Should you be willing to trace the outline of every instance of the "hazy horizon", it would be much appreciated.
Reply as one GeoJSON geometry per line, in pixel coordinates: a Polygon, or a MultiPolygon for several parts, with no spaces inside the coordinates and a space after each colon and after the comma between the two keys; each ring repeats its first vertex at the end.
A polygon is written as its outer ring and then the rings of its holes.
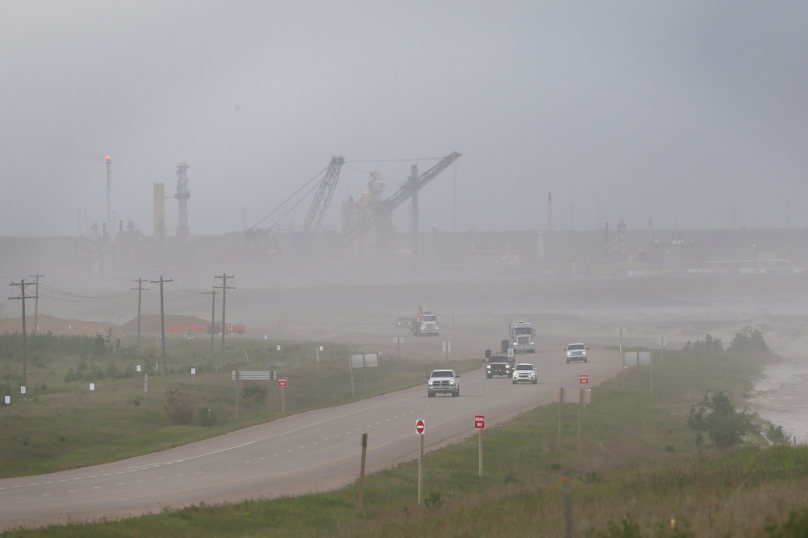
{"type": "MultiPolygon", "coordinates": [[[[167,196],[174,195],[176,163],[189,163],[189,226],[193,235],[226,233],[250,227],[339,154],[351,160],[439,157],[458,150],[456,229],[545,229],[547,192],[554,193],[554,229],[594,229],[597,222],[625,220],[629,229],[644,228],[651,217],[657,229],[730,228],[754,228],[808,225],[802,206],[788,201],[806,197],[805,112],[800,99],[806,89],[803,27],[808,20],[808,7],[801,3],[709,2],[584,4],[520,2],[371,3],[262,2],[142,2],[126,5],[80,2],[7,2],[0,6],[0,54],[3,60],[2,115],[0,236],[76,235],[86,210],[89,223],[106,221],[106,154],[113,160],[112,206],[118,220],[133,221],[146,236],[152,234],[152,183],[165,181],[167,196]]],[[[409,173],[409,162],[346,164],[325,224],[339,228],[339,201],[361,194],[369,170],[380,170],[389,197],[409,173]]],[[[447,169],[421,195],[421,229],[452,230],[454,168],[447,169]]],[[[301,223],[309,204],[303,203],[285,222],[301,223]]],[[[166,203],[169,229],[176,225],[176,201],[166,203]]],[[[407,228],[406,206],[393,216],[399,231],[407,228]]],[[[421,171],[435,162],[420,161],[421,171]]]]}

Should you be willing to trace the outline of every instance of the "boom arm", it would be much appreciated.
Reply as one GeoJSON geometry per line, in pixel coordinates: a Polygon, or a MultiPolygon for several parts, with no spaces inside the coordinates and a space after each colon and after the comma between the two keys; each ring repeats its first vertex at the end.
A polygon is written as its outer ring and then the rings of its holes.
{"type": "Polygon", "coordinates": [[[325,175],[316,192],[315,197],[312,203],[301,228],[301,233],[305,236],[315,235],[319,230],[336,188],[339,177],[344,161],[344,156],[333,156],[325,175]]]}
{"type": "Polygon", "coordinates": [[[408,200],[414,193],[425,186],[459,158],[462,154],[458,152],[452,152],[433,167],[419,175],[414,185],[408,180],[398,191],[358,219],[350,226],[342,231],[335,245],[342,247],[346,246],[355,240],[378,221],[408,200]]]}

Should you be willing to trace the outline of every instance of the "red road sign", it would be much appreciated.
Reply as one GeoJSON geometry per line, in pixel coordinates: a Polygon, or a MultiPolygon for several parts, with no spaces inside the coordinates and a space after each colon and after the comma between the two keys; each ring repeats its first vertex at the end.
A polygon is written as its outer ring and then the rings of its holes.
{"type": "Polygon", "coordinates": [[[425,428],[425,424],[424,420],[420,419],[419,418],[416,422],[416,433],[422,435],[424,434],[425,428]]]}
{"type": "Polygon", "coordinates": [[[287,386],[287,377],[279,377],[278,380],[278,385],[279,387],[283,387],[287,386]]]}
{"type": "Polygon", "coordinates": [[[476,415],[475,418],[475,428],[478,429],[484,429],[485,427],[485,419],[483,415],[476,415]]]}
{"type": "Polygon", "coordinates": [[[581,374],[579,377],[579,383],[582,384],[589,384],[589,378],[587,374],[581,374]]]}

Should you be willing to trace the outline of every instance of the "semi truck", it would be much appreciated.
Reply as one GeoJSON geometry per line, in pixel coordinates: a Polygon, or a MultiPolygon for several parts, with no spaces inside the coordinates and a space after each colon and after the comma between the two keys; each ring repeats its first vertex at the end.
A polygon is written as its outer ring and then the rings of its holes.
{"type": "Polygon", "coordinates": [[[436,313],[429,311],[425,311],[423,307],[419,307],[419,310],[411,321],[411,326],[410,326],[412,334],[416,336],[439,336],[439,319],[436,313]]]}
{"type": "Polygon", "coordinates": [[[535,353],[534,337],[535,333],[530,322],[518,321],[514,323],[509,322],[509,342],[515,353],[535,353]]]}

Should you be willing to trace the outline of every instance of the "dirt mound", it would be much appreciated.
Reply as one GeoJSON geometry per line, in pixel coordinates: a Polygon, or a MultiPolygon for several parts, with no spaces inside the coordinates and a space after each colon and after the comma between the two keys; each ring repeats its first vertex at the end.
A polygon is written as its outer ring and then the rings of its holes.
{"type": "MultiPolygon", "coordinates": [[[[112,329],[112,337],[117,338],[125,336],[122,330],[110,322],[96,321],[86,321],[74,319],[63,319],[53,316],[43,314],[38,316],[39,333],[44,334],[50,332],[56,335],[80,335],[93,336],[100,334],[106,336],[110,328],[112,329]]],[[[0,332],[7,333],[22,332],[22,317],[0,320],[0,332]]],[[[26,316],[26,331],[31,335],[34,331],[34,316],[26,316]]]]}
{"type": "MultiPolygon", "coordinates": [[[[170,327],[183,326],[209,326],[210,320],[205,320],[195,316],[171,315],[165,315],[165,322],[166,332],[170,327]]],[[[160,333],[160,314],[141,315],[141,332],[156,334],[160,333]]],[[[121,327],[122,331],[129,335],[137,335],[137,316],[121,327]]]]}

